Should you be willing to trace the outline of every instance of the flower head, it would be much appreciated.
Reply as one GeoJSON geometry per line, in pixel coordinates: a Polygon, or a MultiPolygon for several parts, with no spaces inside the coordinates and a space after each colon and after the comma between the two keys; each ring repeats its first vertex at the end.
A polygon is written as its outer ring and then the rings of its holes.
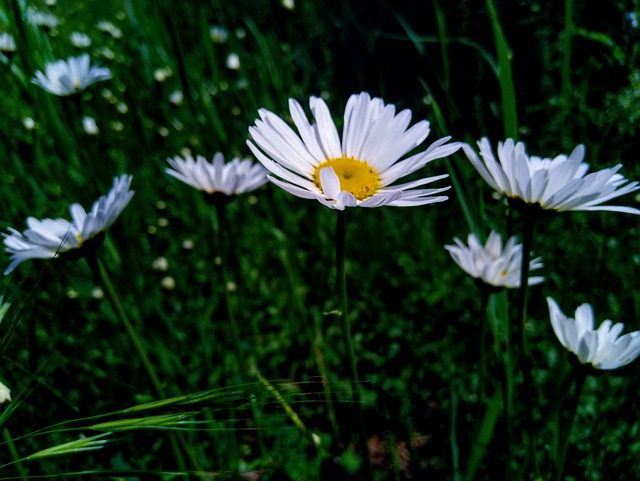
{"type": "MultiPolygon", "coordinates": [[[[492,230],[485,245],[481,245],[476,235],[472,233],[468,235],[468,248],[459,238],[454,238],[455,245],[449,245],[445,246],[454,260],[464,271],[483,284],[499,288],[516,288],[520,287],[522,256],[522,244],[516,244],[516,237],[510,237],[503,248],[501,235],[492,230]]],[[[543,266],[540,258],[531,260],[529,270],[535,270],[543,266]]],[[[544,277],[530,277],[527,285],[534,285],[543,282],[544,277]]]]}
{"type": "Polygon", "coordinates": [[[487,138],[482,138],[478,143],[482,161],[470,145],[464,144],[463,149],[471,162],[486,182],[494,189],[512,199],[531,205],[537,205],[545,210],[566,211],[589,211],[604,210],[640,214],[640,210],[631,207],[600,205],[606,201],[640,189],[637,181],[629,183],[623,176],[617,173],[621,165],[587,174],[589,167],[583,160],[585,150],[583,145],[578,145],[569,156],[559,155],[553,159],[530,156],[525,152],[525,145],[521,142],[515,143],[511,138],[498,144],[498,162],[494,156],[487,138]]]}
{"type": "Polygon", "coordinates": [[[208,162],[203,156],[198,155],[195,159],[188,154],[183,158],[177,156],[166,160],[173,169],[166,168],[166,173],[199,190],[217,197],[222,196],[231,198],[236,195],[254,190],[267,182],[267,172],[260,164],[254,163],[247,159],[234,158],[229,162],[225,164],[223,154],[219,152],[214,155],[212,162],[208,162]]]}
{"type": "Polygon", "coordinates": [[[112,78],[109,68],[90,66],[90,60],[89,55],[85,53],[77,57],[71,57],[66,60],[59,60],[55,62],[46,64],[44,74],[40,71],[35,72],[36,78],[32,79],[32,82],[50,93],[61,96],[66,96],[74,94],[83,90],[94,83],[112,78]]]}
{"type": "Polygon", "coordinates": [[[60,218],[56,219],[47,218],[39,220],[29,216],[26,221],[28,229],[21,233],[15,229],[9,228],[9,234],[3,232],[5,251],[11,255],[11,263],[4,272],[5,276],[13,271],[17,265],[26,260],[36,258],[50,259],[83,247],[91,240],[107,230],[114,222],[130,201],[134,194],[130,189],[132,177],[128,175],[122,175],[113,179],[113,186],[107,195],[101,196],[93,205],[88,214],[78,202],[71,205],[70,210],[72,221],[60,218]]]}
{"type": "Polygon", "coordinates": [[[594,317],[592,307],[588,304],[583,304],[576,309],[575,319],[566,317],[560,310],[557,303],[549,296],[547,299],[552,327],[560,343],[571,352],[575,354],[581,364],[589,364],[599,370],[613,370],[628,364],[640,355],[640,331],[632,332],[619,337],[624,327],[622,323],[612,325],[612,321],[606,320],[594,331],[594,317]]]}
{"type": "Polygon", "coordinates": [[[3,402],[11,401],[10,391],[8,387],[1,382],[0,383],[0,404],[5,403],[3,402]]]}
{"type": "Polygon", "coordinates": [[[90,46],[92,42],[89,36],[83,33],[77,32],[72,32],[70,36],[70,40],[72,45],[78,48],[85,48],[90,46]]]}
{"type": "Polygon", "coordinates": [[[341,140],[326,103],[320,98],[310,97],[310,107],[316,122],[310,124],[299,102],[289,99],[290,112],[299,134],[292,129],[279,117],[263,108],[259,112],[260,118],[249,131],[255,144],[249,141],[248,145],[256,157],[271,173],[269,180],[296,196],[316,200],[331,208],[342,210],[346,207],[412,206],[444,201],[448,197],[436,195],[450,188],[413,189],[444,178],[446,174],[421,179],[398,185],[389,185],[400,178],[416,171],[432,160],[450,155],[459,149],[459,143],[445,144],[449,137],[436,140],[427,150],[401,160],[404,155],[422,143],[429,134],[429,123],[422,120],[408,129],[412,113],[406,109],[396,114],[394,105],[385,105],[381,99],[370,97],[368,92],[350,96],[345,109],[343,131],[341,140]]]}
{"type": "Polygon", "coordinates": [[[13,55],[16,50],[16,45],[14,37],[8,33],[4,32],[0,34],[0,52],[2,52],[6,55],[13,55]]]}

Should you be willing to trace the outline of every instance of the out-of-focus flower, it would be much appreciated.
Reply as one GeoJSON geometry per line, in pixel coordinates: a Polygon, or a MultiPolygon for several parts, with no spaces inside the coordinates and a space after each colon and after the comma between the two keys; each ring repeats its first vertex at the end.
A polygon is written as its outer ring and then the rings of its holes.
{"type": "Polygon", "coordinates": [[[36,258],[51,259],[67,253],[82,254],[78,249],[85,248],[95,248],[102,240],[102,235],[115,221],[134,195],[134,192],[130,190],[131,176],[126,175],[114,178],[113,186],[108,193],[96,200],[88,214],[80,204],[76,203],[72,204],[70,208],[72,222],[62,218],[54,219],[47,218],[40,220],[29,216],[26,221],[28,229],[21,233],[15,229],[9,228],[9,233],[3,233],[5,250],[11,257],[11,261],[4,273],[6,275],[13,271],[23,261],[36,258]]]}
{"type": "Polygon", "coordinates": [[[59,21],[57,17],[51,13],[39,11],[29,7],[27,10],[27,14],[26,18],[31,24],[51,29],[55,28],[59,23],[59,21]]]}
{"type": "Polygon", "coordinates": [[[0,34],[0,51],[8,56],[15,54],[16,50],[16,45],[14,37],[8,33],[4,32],[0,34]]]}
{"type": "Polygon", "coordinates": [[[495,190],[505,195],[518,203],[555,211],[594,211],[601,210],[640,214],[640,210],[631,207],[602,205],[612,199],[640,189],[638,182],[628,182],[623,176],[617,173],[623,165],[619,164],[614,167],[587,174],[589,167],[583,160],[585,151],[584,146],[578,145],[569,156],[559,155],[553,159],[530,156],[525,152],[525,145],[521,142],[516,143],[511,139],[498,143],[498,162],[494,156],[488,138],[482,138],[478,143],[482,161],[470,145],[464,144],[463,149],[473,165],[487,183],[495,190]]]}
{"type": "Polygon", "coordinates": [[[180,90],[175,90],[170,94],[169,98],[169,102],[176,106],[178,106],[182,105],[184,99],[184,95],[182,91],[180,90]]]}
{"type": "Polygon", "coordinates": [[[624,327],[622,323],[612,325],[612,321],[606,320],[594,331],[594,316],[592,308],[589,304],[583,304],[576,309],[575,319],[566,317],[552,298],[547,297],[552,327],[559,341],[564,347],[577,356],[578,361],[582,364],[589,364],[599,370],[612,370],[627,365],[640,355],[640,331],[635,331],[619,337],[624,327]]]}
{"type": "Polygon", "coordinates": [[[116,39],[120,39],[122,36],[122,31],[111,22],[110,21],[102,20],[96,24],[97,29],[103,32],[107,33],[116,39]]]}
{"type": "Polygon", "coordinates": [[[59,60],[55,62],[46,64],[44,73],[37,71],[32,82],[50,93],[61,96],[66,96],[78,93],[94,83],[112,78],[110,69],[102,67],[90,66],[90,59],[88,54],[83,54],[77,57],[70,57],[66,60],[59,60]]]}
{"type": "Polygon", "coordinates": [[[316,200],[331,208],[342,210],[346,207],[413,206],[445,201],[447,196],[436,195],[450,188],[420,189],[415,188],[446,178],[446,174],[421,179],[398,185],[390,185],[400,178],[415,172],[433,160],[451,155],[459,149],[460,143],[445,144],[451,137],[439,139],[422,152],[401,160],[403,156],[421,144],[429,135],[429,122],[421,121],[407,129],[411,120],[411,111],[404,110],[396,114],[395,107],[364,92],[350,97],[345,109],[343,131],[341,140],[325,101],[320,98],[311,96],[310,107],[316,122],[310,124],[299,102],[289,99],[291,116],[298,130],[299,135],[279,117],[263,108],[259,111],[260,119],[248,130],[255,144],[248,140],[248,145],[256,157],[271,173],[268,179],[295,196],[316,200]]]}
{"type": "Polygon", "coordinates": [[[163,67],[165,68],[160,68],[156,69],[153,73],[154,79],[158,82],[162,83],[163,82],[167,79],[172,76],[172,70],[168,67],[163,67]]]}
{"type": "Polygon", "coordinates": [[[224,27],[216,25],[212,25],[210,28],[210,34],[211,38],[214,43],[223,43],[227,41],[228,35],[228,31],[224,27]]]}
{"type": "Polygon", "coordinates": [[[248,159],[233,158],[230,162],[225,163],[223,154],[219,152],[214,155],[212,162],[208,162],[203,156],[198,155],[195,159],[188,154],[184,159],[178,156],[166,160],[172,168],[164,170],[170,175],[187,184],[212,196],[213,200],[227,201],[231,200],[233,196],[254,190],[267,182],[267,172],[262,165],[252,162],[248,159]]]}
{"type": "Polygon", "coordinates": [[[159,271],[167,271],[169,267],[169,263],[166,257],[157,257],[152,263],[152,269],[159,271]]]}
{"type": "MultiPolygon", "coordinates": [[[[516,288],[520,287],[522,256],[522,244],[518,244],[515,237],[510,237],[503,248],[501,236],[496,231],[491,231],[486,243],[483,247],[474,233],[468,234],[468,247],[458,238],[454,238],[455,245],[446,245],[445,247],[449,252],[456,263],[466,272],[482,284],[499,288],[516,288]]],[[[542,267],[541,258],[531,260],[529,270],[533,271],[542,267]]],[[[529,277],[528,285],[535,285],[544,281],[544,277],[529,277]]]]}
{"type": "Polygon", "coordinates": [[[0,383],[0,404],[5,403],[3,402],[11,401],[10,392],[9,388],[1,382],[0,383]]]}
{"type": "Polygon", "coordinates": [[[88,116],[84,116],[82,119],[83,131],[89,135],[96,135],[99,133],[99,129],[94,118],[88,116]]]}
{"type": "Polygon", "coordinates": [[[293,0],[281,0],[281,5],[285,8],[292,11],[295,9],[295,1],[293,0]]]}
{"type": "Polygon", "coordinates": [[[242,40],[246,37],[246,31],[244,28],[240,27],[239,27],[235,29],[235,34],[237,39],[242,40]]]}
{"type": "Polygon", "coordinates": [[[161,279],[160,283],[161,287],[167,290],[171,290],[175,289],[176,285],[176,282],[174,278],[170,276],[166,276],[161,279]]]}
{"type": "Polygon", "coordinates": [[[226,61],[226,66],[227,68],[232,70],[236,70],[240,69],[240,60],[238,54],[234,52],[232,52],[228,54],[226,61]]]}
{"type": "Polygon", "coordinates": [[[23,120],[23,124],[26,129],[29,130],[33,130],[36,126],[35,120],[33,118],[29,117],[25,117],[23,120]]]}
{"type": "Polygon", "coordinates": [[[72,32],[70,36],[70,40],[72,45],[78,48],[85,48],[90,46],[92,42],[89,36],[83,33],[77,32],[72,32]]]}

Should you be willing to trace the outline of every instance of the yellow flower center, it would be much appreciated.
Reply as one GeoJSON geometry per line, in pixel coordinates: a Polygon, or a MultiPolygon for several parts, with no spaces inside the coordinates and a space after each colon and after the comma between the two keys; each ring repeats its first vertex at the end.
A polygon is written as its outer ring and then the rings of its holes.
{"type": "Polygon", "coordinates": [[[316,186],[322,190],[320,178],[320,173],[321,169],[329,167],[333,169],[339,180],[340,186],[340,190],[351,193],[356,199],[361,200],[368,198],[375,194],[380,187],[380,179],[377,171],[365,161],[361,161],[354,158],[349,158],[343,157],[329,159],[317,166],[313,174],[313,179],[316,186]]]}

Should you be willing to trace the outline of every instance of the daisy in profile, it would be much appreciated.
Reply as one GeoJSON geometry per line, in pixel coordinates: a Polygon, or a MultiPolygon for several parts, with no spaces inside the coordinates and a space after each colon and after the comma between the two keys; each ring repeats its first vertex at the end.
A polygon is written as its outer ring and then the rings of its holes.
{"type": "Polygon", "coordinates": [[[70,57],[66,60],[59,60],[52,63],[48,63],[45,67],[45,72],[37,71],[31,82],[47,91],[55,95],[62,96],[68,96],[80,92],[89,86],[100,81],[111,79],[112,75],[109,69],[102,67],[90,66],[90,60],[89,55],[85,53],[77,57],[70,57]]]}
{"type": "Polygon", "coordinates": [[[26,260],[35,258],[50,259],[63,255],[79,257],[83,255],[87,249],[97,247],[103,239],[103,235],[106,231],[115,221],[134,195],[130,188],[132,178],[129,174],[114,178],[113,186],[107,194],[99,198],[88,213],[79,203],[71,204],[70,211],[72,220],[47,218],[40,220],[33,217],[28,217],[26,222],[28,228],[22,233],[15,229],[9,228],[9,233],[3,233],[5,250],[11,256],[11,262],[4,272],[5,276],[11,272],[21,263],[26,260]]]}
{"type": "Polygon", "coordinates": [[[601,205],[610,200],[640,189],[638,182],[628,182],[618,171],[622,168],[621,164],[588,174],[589,167],[583,160],[585,152],[584,145],[578,145],[569,156],[560,154],[553,159],[527,155],[523,142],[514,143],[512,138],[498,144],[497,161],[487,138],[482,138],[478,143],[481,159],[470,145],[463,143],[463,150],[473,165],[485,181],[495,190],[522,206],[537,206],[541,209],[555,211],[611,211],[640,214],[640,210],[630,207],[605,205],[601,205]]]}
{"type": "Polygon", "coordinates": [[[256,189],[267,182],[267,172],[260,164],[254,163],[248,159],[233,158],[230,162],[225,163],[223,154],[219,152],[214,155],[212,162],[208,162],[203,156],[197,155],[195,159],[189,155],[182,158],[178,156],[166,160],[172,168],[165,169],[166,173],[191,186],[207,194],[212,201],[230,202],[236,195],[248,192],[256,189]]]}
{"type": "Polygon", "coordinates": [[[614,324],[609,320],[605,320],[596,331],[594,327],[594,316],[592,308],[589,304],[583,304],[576,309],[575,318],[569,318],[563,314],[554,299],[547,297],[552,327],[559,341],[566,349],[575,354],[580,363],[601,370],[612,370],[627,365],[640,355],[640,331],[636,331],[620,336],[624,326],[621,322],[614,324]]]}
{"type": "MultiPolygon", "coordinates": [[[[458,238],[454,238],[455,245],[445,245],[454,260],[461,268],[478,282],[492,289],[509,288],[519,288],[521,280],[522,244],[517,244],[515,236],[509,238],[503,247],[501,235],[492,230],[484,246],[479,241],[476,235],[472,233],[468,235],[468,247],[458,238]]],[[[540,257],[530,261],[530,271],[543,267],[540,257]]],[[[527,285],[535,285],[544,281],[544,277],[529,277],[527,285]]]]}
{"type": "Polygon", "coordinates": [[[429,122],[421,121],[409,128],[411,113],[408,109],[397,113],[394,106],[363,92],[350,97],[345,108],[343,129],[341,137],[326,104],[320,97],[310,97],[310,109],[316,122],[310,123],[299,102],[289,99],[289,108],[297,133],[281,118],[266,109],[259,110],[260,119],[249,130],[253,142],[248,140],[249,147],[258,160],[270,171],[269,180],[295,196],[316,200],[330,208],[342,210],[346,207],[413,206],[445,201],[448,197],[439,195],[450,187],[430,189],[416,188],[446,178],[446,174],[428,177],[402,184],[391,185],[399,179],[418,170],[433,160],[451,155],[459,149],[460,143],[446,144],[450,137],[437,140],[424,151],[403,159],[401,158],[420,145],[429,135],[429,122]]]}

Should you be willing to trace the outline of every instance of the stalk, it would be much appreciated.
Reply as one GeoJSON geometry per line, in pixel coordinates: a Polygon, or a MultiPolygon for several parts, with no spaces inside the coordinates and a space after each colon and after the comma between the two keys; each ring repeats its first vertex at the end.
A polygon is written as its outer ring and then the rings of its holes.
{"type": "MultiPolygon", "coordinates": [[[[559,431],[565,434],[559,446],[559,451],[556,457],[557,461],[555,481],[561,481],[565,461],[571,433],[576,415],[577,408],[587,374],[586,369],[579,369],[575,383],[574,391],[569,410],[568,416],[564,424],[564,428],[559,431]]],[[[561,424],[561,416],[558,416],[558,423],[561,424]]]]}
{"type": "Polygon", "coordinates": [[[351,387],[353,402],[355,408],[359,431],[359,437],[358,444],[364,458],[364,462],[365,476],[369,479],[373,479],[373,475],[364,427],[360,393],[360,385],[357,364],[351,330],[348,307],[345,266],[346,222],[346,210],[338,211],[336,233],[337,240],[336,245],[336,270],[337,274],[336,278],[340,301],[340,306],[339,315],[341,322],[341,327],[344,346],[348,359],[351,375],[351,387]]]}

